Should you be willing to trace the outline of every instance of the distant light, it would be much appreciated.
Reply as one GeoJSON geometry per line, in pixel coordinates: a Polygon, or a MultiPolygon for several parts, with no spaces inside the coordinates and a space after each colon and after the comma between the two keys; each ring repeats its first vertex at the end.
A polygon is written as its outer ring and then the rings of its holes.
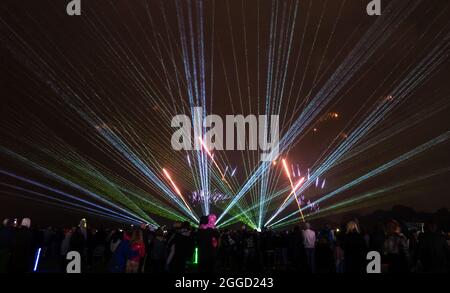
{"type": "Polygon", "coordinates": [[[340,229],[338,228],[337,227],[336,232],[340,232],[340,229]]]}

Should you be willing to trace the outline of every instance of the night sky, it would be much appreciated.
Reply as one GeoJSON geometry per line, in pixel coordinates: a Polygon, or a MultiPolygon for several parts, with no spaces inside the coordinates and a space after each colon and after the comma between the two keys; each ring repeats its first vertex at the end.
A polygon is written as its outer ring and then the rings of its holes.
{"type": "Polygon", "coordinates": [[[193,220],[205,212],[205,203],[194,200],[192,193],[207,188],[212,193],[222,194],[222,199],[208,203],[211,211],[219,216],[259,227],[272,218],[299,221],[298,205],[292,195],[288,204],[283,204],[291,188],[281,162],[284,157],[294,169],[296,182],[310,170],[311,178],[299,195],[305,216],[311,219],[333,217],[349,212],[367,212],[400,204],[422,211],[431,211],[450,206],[450,139],[450,68],[448,60],[450,41],[450,2],[446,0],[424,1],[382,1],[383,16],[367,16],[365,0],[278,0],[208,0],[200,1],[148,0],[82,0],[82,15],[70,17],[66,14],[66,0],[3,0],[0,4],[0,217],[31,217],[39,224],[69,225],[86,216],[95,223],[130,222],[168,223],[175,220],[193,220]],[[178,114],[190,114],[190,106],[204,106],[208,115],[280,115],[280,137],[291,137],[275,163],[259,174],[259,151],[213,151],[215,162],[203,152],[174,151],[171,147],[171,118],[178,114]],[[183,202],[163,172],[167,168],[187,203],[183,202]],[[252,179],[257,178],[245,192],[241,192],[252,179]]]}

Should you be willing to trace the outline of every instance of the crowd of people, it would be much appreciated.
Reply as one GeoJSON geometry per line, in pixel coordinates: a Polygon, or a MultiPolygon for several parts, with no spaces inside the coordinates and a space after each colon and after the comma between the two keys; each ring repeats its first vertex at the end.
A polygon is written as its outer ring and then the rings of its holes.
{"type": "Polygon", "coordinates": [[[382,258],[382,271],[387,273],[406,272],[449,273],[449,238],[432,223],[427,223],[422,231],[403,231],[399,222],[391,220],[370,232],[362,231],[358,220],[352,220],[340,228],[323,227],[315,230],[309,223],[284,231],[275,231],[267,229],[260,231],[251,230],[244,226],[239,229],[216,229],[215,224],[217,218],[213,215],[201,217],[199,228],[193,228],[189,222],[175,222],[169,230],[164,226],[157,229],[144,224],[126,229],[99,230],[88,227],[84,218],[77,226],[67,229],[58,229],[51,227],[44,229],[33,229],[30,218],[25,218],[19,223],[5,219],[0,230],[0,272],[65,272],[68,261],[66,257],[68,252],[75,251],[81,255],[82,272],[142,273],[229,272],[260,272],[289,271],[319,273],[364,273],[368,262],[366,256],[369,251],[378,251],[382,258]]]}

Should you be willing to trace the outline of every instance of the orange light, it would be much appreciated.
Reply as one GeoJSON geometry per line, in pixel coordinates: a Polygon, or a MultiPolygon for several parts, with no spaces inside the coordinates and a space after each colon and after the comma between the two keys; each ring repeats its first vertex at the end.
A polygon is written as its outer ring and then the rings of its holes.
{"type": "Polygon", "coordinates": [[[301,209],[301,206],[297,198],[296,191],[302,184],[304,181],[304,177],[302,177],[298,183],[294,186],[292,179],[290,175],[289,169],[287,165],[287,163],[285,159],[282,159],[282,163],[286,174],[289,180],[292,190],[292,191],[285,200],[282,205],[284,205],[292,194],[293,194],[299,209],[300,214],[303,221],[304,223],[304,216],[301,209]]]}
{"type": "Polygon", "coordinates": [[[166,177],[169,181],[176,192],[182,200],[185,205],[189,210],[192,214],[192,210],[191,209],[185,200],[181,192],[178,188],[168,172],[164,167],[163,170],[163,171],[166,177]]]}
{"type": "Polygon", "coordinates": [[[289,169],[288,167],[285,159],[282,159],[283,166],[285,170],[287,176],[289,180],[292,187],[293,187],[293,185],[290,174],[289,169]]]}

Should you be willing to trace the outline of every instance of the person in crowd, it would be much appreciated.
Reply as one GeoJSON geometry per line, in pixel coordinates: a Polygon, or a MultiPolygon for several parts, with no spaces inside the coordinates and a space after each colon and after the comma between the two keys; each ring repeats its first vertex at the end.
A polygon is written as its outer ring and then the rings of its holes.
{"type": "MultiPolygon", "coordinates": [[[[97,245],[97,239],[96,239],[98,234],[96,230],[94,229],[86,229],[86,252],[87,264],[89,268],[92,266],[93,258],[94,251],[97,245]]],[[[82,231],[82,228],[79,229],[82,231]]]]}
{"type": "Polygon", "coordinates": [[[370,241],[371,243],[370,234],[368,232],[364,231],[362,231],[362,233],[366,248],[366,250],[369,250],[370,248],[370,241]]]}
{"type": "Polygon", "coordinates": [[[231,254],[230,253],[228,260],[229,258],[230,267],[232,271],[237,271],[238,269],[240,257],[239,246],[240,240],[240,236],[238,232],[236,231],[230,231],[228,239],[229,239],[231,254]]]}
{"type": "Polygon", "coordinates": [[[303,235],[304,245],[307,263],[309,271],[309,272],[314,273],[315,271],[315,251],[316,239],[316,235],[315,231],[312,230],[310,224],[306,222],[305,226],[305,230],[303,231],[303,235]]]}
{"type": "Polygon", "coordinates": [[[244,266],[245,270],[255,271],[256,267],[256,263],[257,255],[256,251],[257,247],[257,241],[255,233],[252,231],[245,231],[247,232],[243,235],[244,241],[244,266]]]}
{"type": "Polygon", "coordinates": [[[148,242],[147,243],[146,255],[143,262],[144,264],[142,270],[142,272],[146,273],[150,273],[152,270],[151,256],[152,252],[152,246],[156,237],[156,231],[155,227],[149,225],[148,227],[147,225],[147,230],[146,237],[145,235],[144,237],[144,241],[148,242]],[[146,240],[145,237],[148,238],[146,240]]]}
{"type": "Polygon", "coordinates": [[[85,242],[86,240],[87,242],[88,232],[88,228],[86,219],[82,218],[78,226],[79,228],[79,232],[83,237],[85,242]]]}
{"type": "Polygon", "coordinates": [[[82,255],[84,255],[85,251],[86,242],[84,237],[79,227],[73,227],[71,233],[69,248],[70,251],[74,251],[78,252],[82,255]]]}
{"type": "Polygon", "coordinates": [[[54,232],[53,228],[50,226],[44,230],[42,235],[43,237],[43,245],[41,253],[41,257],[43,257],[43,258],[48,256],[52,253],[51,248],[52,248],[51,243],[53,238],[54,232]]]}
{"type": "Polygon", "coordinates": [[[124,273],[126,270],[128,260],[134,251],[131,250],[130,242],[132,235],[132,231],[126,231],[123,235],[123,237],[117,247],[114,251],[109,265],[109,271],[113,273],[124,273]]]}
{"type": "Polygon", "coordinates": [[[167,244],[164,232],[160,227],[156,232],[156,236],[151,243],[150,248],[150,272],[155,273],[159,273],[164,272],[165,268],[167,253],[167,244]]]}
{"type": "Polygon", "coordinates": [[[420,268],[418,258],[418,253],[419,237],[419,233],[416,229],[412,229],[414,230],[410,231],[408,240],[409,246],[409,254],[410,258],[411,270],[413,272],[419,272],[420,268]]]}
{"type": "Polygon", "coordinates": [[[104,229],[98,229],[100,230],[96,230],[93,238],[93,242],[94,242],[92,246],[93,247],[91,263],[92,267],[92,269],[96,271],[100,270],[102,266],[105,262],[107,247],[107,231],[104,229]]]}
{"type": "Polygon", "coordinates": [[[65,229],[64,233],[64,237],[61,243],[60,250],[60,259],[61,271],[64,272],[66,271],[67,260],[66,259],[67,253],[69,252],[71,240],[71,236],[72,236],[74,229],[65,229]]]}
{"type": "Polygon", "coordinates": [[[84,233],[80,226],[77,226],[72,228],[72,233],[70,238],[69,251],[74,251],[79,253],[81,257],[81,270],[84,271],[86,270],[87,254],[87,247],[86,238],[84,233]]]}
{"type": "Polygon", "coordinates": [[[174,273],[184,273],[186,269],[186,264],[189,259],[193,256],[194,250],[194,244],[191,233],[191,228],[189,222],[183,222],[179,231],[177,231],[172,239],[169,243],[169,255],[167,259],[166,265],[169,272],[174,273]]]}
{"type": "Polygon", "coordinates": [[[121,230],[116,229],[111,232],[111,234],[109,242],[109,249],[111,254],[115,254],[114,253],[120,244],[122,240],[123,236],[123,232],[119,231],[121,230]]]}
{"type": "Polygon", "coordinates": [[[202,216],[200,220],[200,225],[199,229],[197,233],[198,248],[199,254],[199,262],[198,264],[199,272],[204,273],[213,273],[215,269],[216,255],[218,244],[219,235],[215,227],[216,215],[211,215],[209,216],[202,216]]]}
{"type": "Polygon", "coordinates": [[[326,229],[327,233],[320,233],[316,246],[316,269],[318,273],[331,273],[335,271],[335,265],[332,246],[335,246],[329,242],[335,238],[330,237],[330,228],[326,229]]]}
{"type": "Polygon", "coordinates": [[[326,241],[330,246],[331,249],[333,249],[334,245],[336,239],[335,238],[334,232],[329,225],[325,225],[320,231],[317,238],[320,240],[320,239],[324,239],[324,243],[326,239],[326,241]]]}
{"type": "Polygon", "coordinates": [[[385,240],[385,233],[383,225],[383,223],[377,223],[375,228],[373,232],[370,235],[370,250],[372,251],[376,251],[382,254],[384,242],[385,240]]]}
{"type": "Polygon", "coordinates": [[[408,231],[408,239],[403,233],[400,225],[396,220],[391,220],[382,226],[377,225],[363,234],[358,222],[354,220],[341,227],[343,232],[336,228],[336,235],[328,225],[316,232],[312,231],[310,223],[305,224],[305,231],[300,230],[299,226],[294,226],[292,230],[274,231],[266,227],[262,231],[252,230],[245,226],[241,229],[231,229],[219,230],[215,228],[216,216],[202,217],[198,229],[193,229],[188,222],[175,222],[167,231],[165,225],[155,231],[151,226],[143,225],[127,232],[118,229],[86,228],[87,240],[82,228],[87,226],[82,223],[70,229],[62,229],[49,227],[45,229],[31,229],[31,221],[27,217],[14,226],[11,221],[5,220],[0,227],[0,272],[32,272],[38,247],[42,249],[38,272],[65,272],[67,263],[66,256],[69,251],[78,251],[81,255],[82,272],[105,272],[123,273],[150,272],[168,272],[180,274],[197,270],[202,273],[221,272],[278,272],[365,273],[367,250],[375,250],[381,253],[383,262],[382,271],[391,273],[408,272],[449,273],[449,246],[447,242],[449,234],[438,232],[437,226],[432,223],[426,223],[424,232],[408,231]],[[194,250],[198,265],[190,262],[194,257],[194,250]],[[57,267],[59,258],[61,267],[57,267]]]}
{"type": "Polygon", "coordinates": [[[229,230],[224,230],[220,235],[219,241],[218,258],[218,262],[222,263],[222,268],[225,270],[230,270],[232,261],[232,243],[235,241],[231,238],[231,234],[229,230]]]}
{"type": "Polygon", "coordinates": [[[342,250],[341,241],[337,239],[334,248],[334,257],[336,270],[335,270],[337,274],[344,273],[344,262],[345,258],[343,248],[342,250]]]}
{"type": "Polygon", "coordinates": [[[0,229],[0,273],[6,273],[8,270],[8,266],[10,259],[11,255],[11,251],[14,237],[14,231],[12,226],[12,222],[8,219],[5,219],[2,224],[2,226],[0,229]]]}
{"type": "Polygon", "coordinates": [[[345,257],[345,273],[363,273],[365,268],[366,246],[363,236],[360,234],[357,222],[351,221],[347,223],[345,236],[343,236],[342,245],[345,257]]]}
{"type": "Polygon", "coordinates": [[[297,224],[293,229],[292,233],[290,235],[290,243],[291,241],[290,247],[291,253],[290,253],[292,261],[292,268],[296,271],[302,271],[302,269],[306,267],[306,263],[305,250],[304,245],[303,234],[299,226],[297,224]]]}
{"type": "Polygon", "coordinates": [[[33,263],[35,255],[37,251],[35,235],[31,229],[31,220],[28,218],[24,218],[22,221],[20,226],[14,236],[12,247],[11,260],[11,271],[15,273],[20,273],[31,272],[33,268],[33,263]]]}
{"type": "Polygon", "coordinates": [[[129,273],[137,273],[139,270],[139,266],[145,255],[145,247],[143,238],[143,234],[141,229],[135,229],[132,234],[132,236],[130,240],[130,251],[126,267],[126,272],[129,273]]]}
{"type": "Polygon", "coordinates": [[[441,234],[437,232],[437,226],[431,222],[426,224],[424,229],[424,233],[419,236],[418,251],[418,258],[421,263],[424,273],[449,273],[449,247],[447,242],[445,238],[441,234]]]}
{"type": "Polygon", "coordinates": [[[145,248],[145,255],[143,259],[140,263],[139,268],[139,272],[144,272],[146,271],[146,267],[145,267],[148,261],[149,256],[150,252],[150,234],[149,225],[143,223],[140,225],[140,229],[142,232],[143,240],[145,248]]]}
{"type": "Polygon", "coordinates": [[[58,229],[54,227],[53,230],[53,232],[50,239],[49,250],[50,250],[49,257],[53,258],[57,258],[59,257],[60,249],[60,244],[63,238],[63,235],[61,229],[58,229]]]}
{"type": "Polygon", "coordinates": [[[271,270],[275,268],[275,244],[273,231],[269,230],[265,230],[267,231],[264,231],[262,236],[263,262],[268,270],[271,270]]]}
{"type": "Polygon", "coordinates": [[[282,260],[281,254],[281,235],[277,232],[275,232],[272,239],[273,241],[273,245],[275,249],[275,253],[274,257],[275,261],[275,266],[278,270],[280,268],[282,260]]]}
{"type": "MultiPolygon", "coordinates": [[[[289,242],[288,244],[289,235],[289,231],[285,231],[280,233],[281,237],[280,241],[281,255],[281,264],[284,269],[287,268],[289,262],[288,257],[288,250],[289,242]]],[[[256,234],[256,238],[258,239],[258,234],[256,234]]]]}
{"type": "Polygon", "coordinates": [[[386,237],[383,248],[383,252],[386,264],[388,265],[388,271],[392,273],[408,272],[409,268],[409,249],[408,240],[405,235],[401,233],[401,228],[399,223],[395,220],[392,220],[387,223],[386,228],[386,237]]]}

